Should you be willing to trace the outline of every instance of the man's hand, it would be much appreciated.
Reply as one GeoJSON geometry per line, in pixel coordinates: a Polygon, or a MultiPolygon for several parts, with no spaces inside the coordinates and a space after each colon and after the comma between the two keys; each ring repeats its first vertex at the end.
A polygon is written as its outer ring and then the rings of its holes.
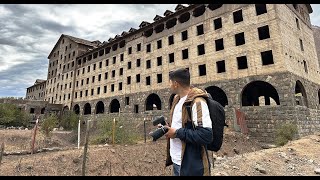
{"type": "Polygon", "coordinates": [[[167,139],[172,138],[172,139],[176,137],[176,133],[175,135],[176,129],[168,126],[164,126],[169,129],[168,130],[168,131],[165,135],[167,139]]]}

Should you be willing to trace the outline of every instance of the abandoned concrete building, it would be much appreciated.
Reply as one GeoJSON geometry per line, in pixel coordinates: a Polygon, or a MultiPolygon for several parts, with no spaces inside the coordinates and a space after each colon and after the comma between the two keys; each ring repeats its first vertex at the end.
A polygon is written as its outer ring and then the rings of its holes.
{"type": "Polygon", "coordinates": [[[155,15],[152,23],[144,21],[140,24],[138,29],[132,28],[102,43],[98,41],[89,41],[62,34],[49,55],[49,64],[46,85],[45,101],[54,104],[63,104],[66,109],[72,110],[84,117],[97,114],[111,116],[120,113],[128,114],[128,119],[142,118],[147,114],[157,115],[162,114],[167,116],[174,96],[169,89],[169,72],[180,67],[188,68],[191,74],[191,83],[196,86],[207,90],[213,98],[222,104],[225,108],[228,124],[234,127],[241,126],[236,114],[237,110],[245,114],[246,124],[250,135],[264,141],[272,141],[276,127],[282,123],[294,123],[298,125],[299,135],[305,135],[320,129],[320,72],[314,37],[309,14],[313,12],[310,4],[192,4],[185,6],[178,4],[173,12],[169,10],[165,11],[163,15],[155,15]]]}
{"type": "Polygon", "coordinates": [[[34,84],[34,85],[31,86],[27,88],[26,97],[26,99],[34,100],[38,100],[43,101],[45,98],[46,82],[46,80],[37,79],[34,84]]]}

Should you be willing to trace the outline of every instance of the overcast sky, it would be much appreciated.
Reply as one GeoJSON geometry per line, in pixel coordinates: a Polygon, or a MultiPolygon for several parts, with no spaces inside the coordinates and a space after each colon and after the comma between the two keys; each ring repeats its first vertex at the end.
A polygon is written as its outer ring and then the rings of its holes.
{"type": "MultiPolygon", "coordinates": [[[[48,62],[47,57],[62,33],[92,41],[97,40],[103,42],[116,35],[128,30],[132,27],[138,29],[139,24],[143,21],[153,22],[153,18],[157,14],[162,16],[166,9],[173,11],[177,4],[160,4],[154,5],[150,4],[146,5],[139,4],[117,5],[108,4],[88,5],[79,4],[65,5],[45,5],[39,4],[33,5],[5,4],[0,6],[0,97],[25,97],[26,88],[32,85],[36,79],[46,79],[47,74],[48,62]]],[[[311,21],[313,25],[320,26],[320,5],[312,5],[313,11],[311,15],[311,21]]]]}

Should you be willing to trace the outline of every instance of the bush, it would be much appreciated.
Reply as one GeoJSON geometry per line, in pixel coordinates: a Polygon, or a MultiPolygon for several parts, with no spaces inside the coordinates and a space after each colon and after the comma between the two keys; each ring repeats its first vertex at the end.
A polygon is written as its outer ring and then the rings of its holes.
{"type": "Polygon", "coordinates": [[[280,126],[279,126],[276,131],[276,137],[275,142],[277,146],[282,146],[288,143],[288,141],[289,141],[293,140],[295,136],[298,132],[298,130],[297,125],[293,124],[284,124],[280,126]]]}
{"type": "Polygon", "coordinates": [[[56,127],[58,123],[58,119],[56,115],[51,114],[51,115],[46,118],[41,122],[40,127],[41,125],[41,131],[46,135],[44,136],[48,137],[50,136],[50,132],[56,127]]]}
{"type": "Polygon", "coordinates": [[[64,113],[59,124],[61,126],[66,130],[73,130],[77,129],[78,125],[79,115],[75,114],[76,113],[72,111],[68,111],[64,113]]]}
{"type": "MultiPolygon", "coordinates": [[[[138,142],[136,141],[140,140],[139,134],[134,131],[134,128],[130,122],[126,122],[126,120],[120,119],[120,121],[117,117],[115,127],[115,144],[133,144],[138,142]]],[[[113,123],[113,119],[111,118],[107,118],[109,119],[99,120],[97,124],[97,135],[93,135],[90,142],[92,144],[103,144],[107,143],[111,144],[112,142],[113,123]]]]}
{"type": "Polygon", "coordinates": [[[19,109],[16,105],[12,104],[0,104],[0,125],[9,126],[22,126],[27,127],[32,118],[32,117],[22,110],[19,109]]]}

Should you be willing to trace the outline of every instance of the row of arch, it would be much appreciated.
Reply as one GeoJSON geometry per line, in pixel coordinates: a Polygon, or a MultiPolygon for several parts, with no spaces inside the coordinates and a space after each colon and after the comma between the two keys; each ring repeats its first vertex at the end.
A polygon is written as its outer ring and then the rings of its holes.
{"type": "MultiPolygon", "coordinates": [[[[270,83],[263,81],[253,81],[246,85],[241,93],[241,106],[255,106],[276,105],[280,105],[280,100],[279,95],[277,91],[270,83]]],[[[228,105],[228,99],[226,93],[220,88],[216,86],[210,86],[204,89],[211,95],[213,99],[220,103],[224,107],[228,105]]],[[[294,89],[296,100],[297,105],[308,106],[307,97],[305,89],[301,82],[297,81],[294,89]]],[[[152,93],[146,98],[145,105],[145,111],[153,110],[157,109],[158,110],[162,110],[162,103],[160,97],[156,94],[152,93]]],[[[108,113],[118,113],[120,109],[120,103],[117,99],[113,99],[109,106],[108,113]]],[[[100,114],[105,113],[105,106],[103,102],[99,100],[95,107],[95,114],[100,114]]],[[[86,103],[83,107],[83,115],[92,114],[91,109],[91,103],[86,103]]],[[[73,108],[73,110],[76,114],[80,114],[80,107],[77,103],[73,108]]],[[[169,99],[169,107],[171,107],[173,99],[175,94],[172,94],[169,99]]],[[[320,102],[320,90],[318,93],[320,102]]]]}

